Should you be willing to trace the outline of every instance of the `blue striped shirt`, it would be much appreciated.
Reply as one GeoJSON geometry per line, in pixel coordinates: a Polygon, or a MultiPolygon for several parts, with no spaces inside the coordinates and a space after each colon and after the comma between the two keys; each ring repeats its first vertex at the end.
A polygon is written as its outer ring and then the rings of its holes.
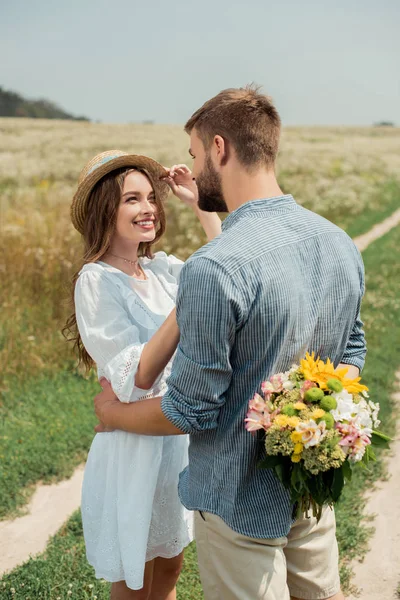
{"type": "Polygon", "coordinates": [[[278,197],[247,202],[225,218],[222,234],[195,253],[182,268],[177,301],[177,316],[181,336],[168,385],[168,390],[162,401],[163,414],[177,427],[190,435],[189,464],[180,477],[179,490],[182,502],[189,509],[210,512],[219,516],[233,529],[245,535],[258,538],[273,538],[287,535],[293,521],[293,509],[286,491],[270,470],[257,469],[257,464],[264,454],[262,436],[253,436],[245,430],[244,421],[249,401],[265,379],[275,373],[287,370],[308,351],[314,351],[323,358],[330,357],[336,364],[342,362],[363,368],[366,349],[360,314],[360,305],[364,290],[364,273],[362,259],[354,244],[344,231],[322,217],[299,206],[290,195],[278,197]]]}

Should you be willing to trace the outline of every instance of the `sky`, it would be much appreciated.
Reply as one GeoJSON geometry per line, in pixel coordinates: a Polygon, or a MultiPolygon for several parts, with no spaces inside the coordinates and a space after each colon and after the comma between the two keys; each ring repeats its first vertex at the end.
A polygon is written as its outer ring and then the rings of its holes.
{"type": "Polygon", "coordinates": [[[70,112],[104,122],[139,122],[150,119],[158,123],[184,123],[206,100],[227,87],[239,87],[255,81],[274,101],[285,125],[369,125],[382,120],[400,123],[400,0],[184,0],[43,0],[0,0],[0,85],[31,98],[48,98],[70,112]]]}

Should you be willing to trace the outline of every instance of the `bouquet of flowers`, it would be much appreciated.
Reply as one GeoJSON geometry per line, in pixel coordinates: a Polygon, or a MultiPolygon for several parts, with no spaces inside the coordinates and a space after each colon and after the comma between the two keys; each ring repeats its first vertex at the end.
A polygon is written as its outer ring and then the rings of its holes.
{"type": "Polygon", "coordinates": [[[360,382],[361,378],[350,379],[346,377],[348,368],[335,368],[330,360],[323,361],[308,352],[304,359],[285,373],[275,374],[261,385],[263,397],[257,393],[249,403],[249,409],[245,421],[248,432],[265,431],[265,448],[267,456],[259,465],[263,468],[270,468],[290,492],[292,502],[297,504],[299,513],[308,516],[309,509],[319,521],[323,505],[333,505],[340,497],[346,480],[351,480],[352,470],[355,465],[363,466],[376,459],[373,447],[388,447],[389,437],[377,430],[380,424],[378,417],[379,405],[369,400],[368,388],[360,382]]]}

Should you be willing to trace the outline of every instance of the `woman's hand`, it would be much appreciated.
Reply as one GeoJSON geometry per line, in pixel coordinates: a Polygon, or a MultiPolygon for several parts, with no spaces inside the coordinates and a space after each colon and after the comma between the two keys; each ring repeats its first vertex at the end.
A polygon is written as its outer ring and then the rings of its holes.
{"type": "Polygon", "coordinates": [[[169,186],[175,196],[192,208],[196,208],[198,201],[198,192],[196,183],[189,168],[183,164],[171,166],[171,169],[165,168],[169,173],[169,177],[164,178],[164,180],[169,186]]]}

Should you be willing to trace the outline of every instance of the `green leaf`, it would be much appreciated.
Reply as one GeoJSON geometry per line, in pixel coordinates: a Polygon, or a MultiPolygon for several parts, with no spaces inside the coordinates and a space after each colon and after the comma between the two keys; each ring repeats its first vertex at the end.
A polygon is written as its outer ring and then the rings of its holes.
{"type": "Polygon", "coordinates": [[[367,457],[367,462],[371,461],[376,462],[377,458],[375,453],[371,446],[367,446],[366,449],[365,454],[367,457]]]}
{"type": "Polygon", "coordinates": [[[391,438],[382,432],[377,430],[373,430],[373,435],[375,435],[387,441],[393,441],[392,438],[391,438]]]}
{"type": "Polygon", "coordinates": [[[331,489],[332,498],[335,503],[341,495],[344,485],[344,475],[342,467],[334,469],[333,477],[333,481],[331,489]]]}
{"type": "Polygon", "coordinates": [[[345,480],[349,481],[350,482],[352,478],[352,469],[351,465],[348,460],[345,460],[342,466],[343,473],[345,480]]]}
{"type": "Polygon", "coordinates": [[[270,468],[274,468],[282,462],[282,457],[277,455],[269,455],[271,456],[267,456],[258,463],[258,467],[261,468],[265,469],[270,468]]]}
{"type": "Polygon", "coordinates": [[[372,432],[371,441],[372,445],[378,447],[389,449],[390,447],[389,442],[393,440],[392,439],[381,432],[375,431],[372,432]]]}

